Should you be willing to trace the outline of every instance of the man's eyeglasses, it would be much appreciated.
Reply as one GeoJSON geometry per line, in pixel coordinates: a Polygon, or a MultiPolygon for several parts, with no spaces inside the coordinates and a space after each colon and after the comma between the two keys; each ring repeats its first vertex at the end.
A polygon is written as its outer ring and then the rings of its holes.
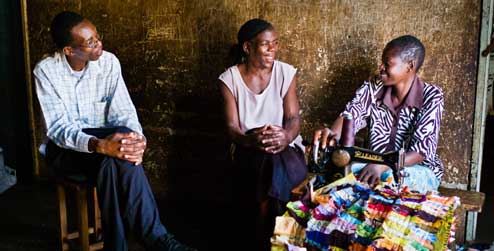
{"type": "Polygon", "coordinates": [[[93,39],[89,40],[87,40],[84,44],[80,45],[77,46],[79,47],[89,48],[93,49],[97,47],[100,42],[102,42],[103,36],[103,35],[96,34],[96,35],[93,39]]]}

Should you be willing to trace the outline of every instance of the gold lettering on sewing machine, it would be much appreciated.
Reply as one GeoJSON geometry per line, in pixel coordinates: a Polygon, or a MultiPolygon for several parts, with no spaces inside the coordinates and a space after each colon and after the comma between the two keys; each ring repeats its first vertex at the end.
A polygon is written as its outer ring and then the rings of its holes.
{"type": "Polygon", "coordinates": [[[383,161],[384,161],[382,156],[368,153],[363,152],[359,151],[355,151],[355,157],[358,158],[369,160],[382,162],[383,161]]]}

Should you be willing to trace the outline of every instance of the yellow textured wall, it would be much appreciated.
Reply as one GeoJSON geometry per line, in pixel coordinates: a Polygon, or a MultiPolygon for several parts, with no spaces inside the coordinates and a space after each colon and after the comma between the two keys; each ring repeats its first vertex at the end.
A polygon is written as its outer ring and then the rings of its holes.
{"type": "Polygon", "coordinates": [[[216,180],[212,186],[220,190],[225,187],[228,169],[225,165],[227,140],[223,133],[221,117],[222,109],[216,78],[228,65],[227,54],[241,24],[250,18],[261,17],[273,23],[279,32],[281,44],[280,59],[298,68],[298,90],[303,119],[302,134],[308,140],[312,131],[323,123],[330,124],[364,78],[376,70],[385,43],[394,37],[405,34],[413,34],[422,40],[428,51],[421,75],[426,82],[433,82],[443,88],[446,100],[438,152],[446,166],[445,183],[465,185],[468,181],[471,150],[480,13],[480,1],[462,0],[413,1],[405,0],[324,0],[318,1],[284,0],[263,1],[257,0],[214,0],[194,1],[190,0],[64,1],[30,0],[28,4],[29,32],[32,64],[52,48],[48,27],[53,16],[59,11],[67,9],[79,12],[94,22],[104,39],[104,48],[115,53],[122,63],[123,74],[150,143],[145,162],[145,166],[156,192],[167,194],[183,189],[186,181],[216,180]]]}

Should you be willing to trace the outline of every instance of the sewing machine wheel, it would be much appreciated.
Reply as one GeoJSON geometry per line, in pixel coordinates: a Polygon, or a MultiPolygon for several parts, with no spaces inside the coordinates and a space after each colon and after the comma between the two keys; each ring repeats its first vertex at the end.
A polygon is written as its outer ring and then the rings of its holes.
{"type": "Polygon", "coordinates": [[[349,152],[341,149],[337,149],[339,150],[335,150],[332,155],[332,160],[335,166],[342,168],[346,166],[350,163],[351,159],[349,152]]]}

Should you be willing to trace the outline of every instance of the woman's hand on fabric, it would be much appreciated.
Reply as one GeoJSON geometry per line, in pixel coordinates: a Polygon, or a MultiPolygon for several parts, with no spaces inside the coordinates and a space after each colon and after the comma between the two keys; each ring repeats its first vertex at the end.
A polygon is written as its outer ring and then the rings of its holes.
{"type": "Polygon", "coordinates": [[[379,183],[381,179],[381,175],[386,171],[390,169],[388,166],[379,164],[368,164],[358,173],[357,177],[359,181],[369,184],[370,187],[373,187],[379,183]]]}
{"type": "Polygon", "coordinates": [[[330,129],[328,128],[325,128],[317,130],[314,133],[313,142],[313,146],[317,146],[321,148],[322,149],[324,149],[327,145],[332,146],[336,144],[336,138],[337,134],[330,129]]]}
{"type": "Polygon", "coordinates": [[[289,138],[288,136],[288,132],[282,127],[274,125],[268,125],[268,129],[263,132],[264,138],[262,142],[265,147],[265,152],[273,154],[277,154],[283,150],[291,143],[289,138]]]}

